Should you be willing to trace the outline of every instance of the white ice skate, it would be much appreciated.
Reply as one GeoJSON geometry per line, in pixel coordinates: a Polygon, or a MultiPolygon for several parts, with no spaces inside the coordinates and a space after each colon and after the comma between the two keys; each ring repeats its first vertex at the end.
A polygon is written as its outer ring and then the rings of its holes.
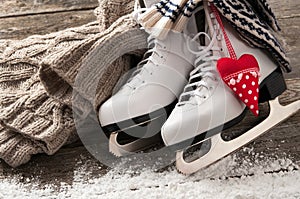
{"type": "MultiPolygon", "coordinates": [[[[127,82],[121,89],[102,105],[99,111],[99,116],[101,125],[106,133],[110,135],[109,150],[117,156],[127,155],[133,152],[140,151],[145,147],[149,148],[152,144],[156,144],[161,141],[160,134],[161,127],[176,104],[178,98],[187,82],[189,74],[193,67],[193,63],[195,59],[195,55],[191,54],[187,47],[187,42],[192,39],[185,34],[175,32],[170,32],[167,38],[163,40],[159,40],[149,36],[148,41],[149,45],[149,49],[146,53],[143,61],[139,63],[137,69],[131,76],[127,82]]],[[[189,25],[188,31],[197,33],[196,25],[189,25]]],[[[191,23],[195,23],[192,19],[191,23]]]]}
{"type": "Polygon", "coordinates": [[[196,68],[191,73],[189,82],[180,98],[178,103],[163,126],[161,132],[163,140],[166,146],[176,145],[191,146],[199,145],[206,141],[210,141],[209,151],[194,161],[189,162],[185,160],[184,155],[186,149],[179,150],[176,155],[176,165],[178,170],[185,174],[191,174],[213,163],[243,146],[264,133],[277,124],[298,111],[300,107],[300,100],[287,106],[281,106],[278,101],[278,97],[287,89],[282,75],[281,70],[263,50],[249,47],[245,42],[241,40],[235,31],[223,20],[225,31],[221,31],[220,22],[216,18],[216,12],[212,12],[211,8],[205,0],[204,7],[208,29],[208,33],[198,33],[210,38],[205,47],[200,47],[199,52],[195,52],[198,57],[195,62],[196,68]],[[245,53],[254,55],[258,61],[261,69],[261,75],[259,79],[260,89],[259,103],[269,101],[270,113],[266,119],[250,130],[235,139],[228,141],[222,140],[221,131],[240,122],[245,115],[246,106],[228,86],[224,83],[216,69],[217,60],[223,57],[229,57],[230,52],[224,36],[224,32],[226,32],[235,52],[238,57],[245,53]]]}

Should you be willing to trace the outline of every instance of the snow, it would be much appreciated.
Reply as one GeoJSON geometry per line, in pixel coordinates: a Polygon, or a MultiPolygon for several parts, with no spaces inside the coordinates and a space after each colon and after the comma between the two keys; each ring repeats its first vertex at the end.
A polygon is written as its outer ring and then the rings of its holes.
{"type": "Polygon", "coordinates": [[[21,183],[17,180],[18,176],[12,176],[12,178],[0,180],[0,199],[12,198],[21,199],[32,198],[30,199],[41,198],[49,199],[56,198],[103,198],[107,199],[112,198],[174,198],[178,199],[185,198],[203,198],[256,199],[260,198],[281,199],[285,199],[300,198],[300,174],[299,167],[291,161],[287,159],[275,160],[266,160],[254,162],[246,157],[242,164],[236,162],[236,156],[229,156],[216,164],[193,175],[187,176],[181,174],[176,171],[173,166],[164,171],[156,172],[148,168],[141,170],[131,170],[125,167],[114,168],[102,177],[96,177],[91,175],[85,166],[79,167],[75,172],[72,185],[62,183],[58,190],[52,184],[42,188],[31,179],[27,182],[21,183]],[[90,177],[86,181],[86,176],[90,177]],[[252,165],[248,164],[252,161],[252,165]]]}

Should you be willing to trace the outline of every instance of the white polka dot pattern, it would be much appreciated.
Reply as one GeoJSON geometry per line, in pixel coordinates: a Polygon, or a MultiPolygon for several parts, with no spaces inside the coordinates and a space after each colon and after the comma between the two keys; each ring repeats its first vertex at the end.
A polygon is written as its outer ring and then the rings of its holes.
{"type": "Polygon", "coordinates": [[[241,58],[237,60],[230,58],[222,58],[217,62],[217,67],[222,78],[225,83],[233,90],[236,95],[249,109],[254,115],[258,116],[259,112],[258,108],[259,96],[259,76],[260,76],[258,63],[255,57],[249,54],[245,54],[240,57],[241,58]]]}

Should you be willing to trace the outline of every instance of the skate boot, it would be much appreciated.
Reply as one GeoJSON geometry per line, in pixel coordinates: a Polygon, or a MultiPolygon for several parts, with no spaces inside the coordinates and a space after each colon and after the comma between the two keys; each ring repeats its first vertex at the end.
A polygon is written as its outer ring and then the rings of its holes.
{"type": "MultiPolygon", "coordinates": [[[[180,94],[187,82],[189,74],[193,67],[193,63],[195,59],[195,55],[191,54],[187,48],[187,42],[192,39],[185,34],[177,32],[170,32],[167,38],[163,40],[156,39],[150,36],[148,37],[149,50],[145,53],[144,58],[138,65],[136,69],[126,83],[122,86],[120,90],[116,93],[101,106],[99,112],[100,123],[106,133],[110,135],[110,141],[109,146],[112,153],[118,156],[126,155],[131,152],[141,151],[144,147],[148,148],[152,144],[156,144],[161,141],[160,132],[161,127],[174,107],[180,94]]],[[[196,25],[189,24],[187,30],[191,32],[197,33],[196,25]]],[[[195,23],[195,20],[191,20],[191,23],[195,23]]]]}
{"type": "MultiPolygon", "coordinates": [[[[299,102],[283,107],[278,103],[277,97],[283,93],[286,89],[285,82],[280,68],[263,50],[249,47],[237,34],[230,24],[221,18],[215,7],[204,0],[204,8],[208,30],[204,33],[198,33],[206,36],[206,45],[199,47],[199,52],[193,52],[197,57],[195,64],[195,69],[191,72],[189,82],[185,88],[176,106],[163,126],[161,132],[162,138],[166,146],[179,145],[183,147],[203,144],[204,141],[210,141],[210,148],[203,156],[196,160],[188,163],[184,158],[185,149],[178,150],[176,157],[176,165],[179,171],[186,174],[194,173],[198,170],[211,164],[223,157],[236,150],[265,132],[270,128],[299,110],[300,105],[299,102]],[[243,118],[247,109],[251,110],[256,116],[259,113],[254,104],[248,104],[257,101],[258,103],[269,101],[271,111],[270,116],[256,127],[236,138],[230,141],[224,141],[221,136],[222,130],[226,129],[240,122],[243,118]],[[221,71],[217,67],[220,63],[220,58],[236,56],[241,59],[235,58],[234,62],[228,61],[232,66],[229,70],[234,72],[235,63],[242,63],[248,65],[253,65],[246,74],[232,73],[227,83],[222,78],[221,71]],[[240,89],[244,89],[246,92],[237,89],[233,85],[237,87],[239,82],[251,80],[250,82],[241,85],[240,89]],[[258,64],[260,67],[260,73],[256,67],[258,64]],[[252,89],[256,87],[259,82],[259,89],[252,89]],[[259,78],[256,83],[255,78],[259,78]],[[253,56],[257,59],[253,60],[253,56]]],[[[242,71],[247,72],[248,68],[242,71]]]]}

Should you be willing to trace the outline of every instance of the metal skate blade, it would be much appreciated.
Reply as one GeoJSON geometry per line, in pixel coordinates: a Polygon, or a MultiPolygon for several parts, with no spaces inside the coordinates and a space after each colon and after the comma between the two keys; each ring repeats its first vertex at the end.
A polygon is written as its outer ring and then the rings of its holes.
{"type": "Polygon", "coordinates": [[[275,99],[269,102],[270,110],[269,116],[264,120],[256,126],[249,130],[245,133],[234,139],[229,141],[224,141],[220,134],[214,135],[211,139],[211,145],[209,151],[194,161],[188,162],[184,159],[184,152],[183,150],[176,152],[176,166],[179,172],[186,175],[194,173],[214,163],[237,150],[246,144],[252,141],[256,138],[262,135],[275,126],[281,122],[285,120],[300,110],[300,100],[297,101],[283,107],[279,102],[278,98],[275,99]]]}
{"type": "Polygon", "coordinates": [[[137,152],[141,152],[141,151],[151,147],[159,142],[160,142],[160,135],[158,134],[152,137],[147,138],[137,139],[133,141],[129,142],[125,144],[120,144],[118,140],[118,134],[120,133],[112,133],[109,140],[109,151],[114,155],[117,157],[120,157],[137,153],[137,152]]]}
{"type": "Polygon", "coordinates": [[[145,121],[131,127],[125,128],[121,131],[118,131],[111,134],[109,140],[109,151],[116,156],[119,157],[128,155],[143,151],[143,150],[148,149],[155,145],[161,141],[160,130],[166,119],[166,118],[162,116],[154,117],[150,120],[145,121]],[[136,137],[132,135],[138,135],[141,137],[136,137]]]}

